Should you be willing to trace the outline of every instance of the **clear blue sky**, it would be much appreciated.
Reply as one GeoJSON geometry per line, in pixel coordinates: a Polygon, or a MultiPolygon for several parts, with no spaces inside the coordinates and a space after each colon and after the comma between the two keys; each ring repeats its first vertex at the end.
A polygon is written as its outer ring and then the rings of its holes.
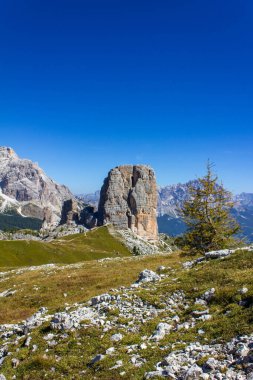
{"type": "Polygon", "coordinates": [[[0,0],[0,145],[12,146],[19,155],[36,161],[54,179],[69,186],[75,192],[88,192],[100,188],[103,179],[110,168],[123,163],[148,163],[156,170],[158,182],[162,185],[186,181],[204,173],[207,158],[216,163],[216,170],[227,188],[235,192],[253,192],[253,19],[253,0],[144,0],[0,0]]]}

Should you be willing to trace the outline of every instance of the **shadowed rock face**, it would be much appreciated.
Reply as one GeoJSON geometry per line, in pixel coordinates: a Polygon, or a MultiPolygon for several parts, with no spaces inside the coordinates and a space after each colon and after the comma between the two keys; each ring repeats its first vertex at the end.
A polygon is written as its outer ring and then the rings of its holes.
{"type": "Polygon", "coordinates": [[[60,224],[70,224],[77,223],[78,225],[79,219],[79,208],[77,203],[74,199],[71,199],[64,201],[62,208],[62,212],[60,224]]]}
{"type": "Polygon", "coordinates": [[[123,229],[130,229],[141,237],[151,240],[157,240],[157,227],[156,214],[157,200],[156,181],[154,172],[150,167],[142,165],[125,165],[114,168],[110,171],[101,189],[100,201],[98,208],[98,224],[101,225],[108,223],[112,223],[116,228],[123,229]]]}

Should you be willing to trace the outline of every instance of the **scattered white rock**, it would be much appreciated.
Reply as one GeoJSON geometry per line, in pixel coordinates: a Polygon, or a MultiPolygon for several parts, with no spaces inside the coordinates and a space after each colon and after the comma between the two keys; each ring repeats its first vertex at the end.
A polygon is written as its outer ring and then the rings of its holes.
{"type": "Polygon", "coordinates": [[[219,364],[218,360],[217,360],[212,357],[210,358],[206,361],[204,368],[208,370],[208,371],[211,370],[215,370],[215,369],[219,364]]]}
{"type": "Polygon", "coordinates": [[[249,353],[250,349],[249,349],[248,345],[247,345],[244,343],[239,343],[237,346],[235,351],[236,355],[242,357],[246,357],[249,353]]]}
{"type": "Polygon", "coordinates": [[[122,340],[123,339],[123,335],[121,333],[117,333],[117,334],[112,335],[110,339],[112,341],[117,342],[122,340]]]}
{"type": "Polygon", "coordinates": [[[121,360],[116,361],[116,364],[112,367],[109,369],[111,370],[119,368],[123,366],[123,361],[121,360]]]}
{"type": "Polygon", "coordinates": [[[28,336],[25,342],[25,347],[29,347],[31,342],[32,338],[31,336],[28,336]]]}
{"type": "Polygon", "coordinates": [[[82,306],[70,312],[66,312],[56,313],[52,319],[51,322],[51,326],[53,329],[64,330],[68,330],[80,328],[80,322],[84,320],[88,320],[92,321],[98,317],[98,315],[94,310],[89,307],[82,307],[82,306]]]}
{"type": "Polygon", "coordinates": [[[166,268],[165,266],[160,266],[157,268],[157,272],[160,272],[158,273],[163,272],[167,269],[166,268]]]}
{"type": "Polygon", "coordinates": [[[209,309],[204,309],[206,310],[194,310],[192,313],[194,317],[200,317],[200,316],[209,314],[209,309]]]}
{"type": "Polygon", "coordinates": [[[195,301],[195,304],[198,305],[206,306],[207,304],[207,302],[203,299],[198,299],[198,297],[195,301]]]}
{"type": "Polygon", "coordinates": [[[107,355],[111,355],[115,352],[115,348],[113,347],[111,347],[107,349],[106,352],[107,355]]]}
{"type": "Polygon", "coordinates": [[[205,300],[207,303],[211,301],[211,300],[214,296],[215,292],[215,288],[212,288],[208,290],[201,296],[201,299],[205,300]]]}
{"type": "Polygon", "coordinates": [[[91,300],[91,304],[92,306],[96,305],[100,303],[111,301],[111,295],[107,294],[102,294],[102,295],[94,297],[91,300]]]}
{"type": "Polygon", "coordinates": [[[240,294],[242,294],[242,295],[247,293],[248,292],[248,288],[246,287],[244,287],[238,290],[239,295],[240,294]]]}
{"type": "MultiPolygon", "coordinates": [[[[155,254],[159,252],[159,247],[157,243],[153,243],[142,238],[129,229],[127,230],[118,230],[117,233],[123,237],[125,243],[131,252],[133,252],[133,250],[137,248],[138,252],[139,252],[140,256],[145,255],[155,254]]],[[[167,251],[171,252],[171,250],[169,246],[168,247],[167,251]]]]}
{"type": "Polygon", "coordinates": [[[47,334],[45,337],[44,335],[44,340],[50,341],[51,340],[55,337],[55,334],[51,333],[47,334]]]}
{"type": "Polygon", "coordinates": [[[182,264],[182,265],[184,269],[191,269],[193,266],[195,262],[193,261],[187,261],[182,264]]]}
{"type": "Polygon", "coordinates": [[[0,297],[8,297],[14,295],[16,292],[16,290],[9,289],[5,291],[4,290],[1,294],[0,292],[0,297]]]}
{"type": "Polygon", "coordinates": [[[32,351],[33,352],[37,351],[38,347],[37,345],[33,345],[32,348],[33,346],[32,351]]]}
{"type": "Polygon", "coordinates": [[[160,377],[171,379],[176,379],[176,378],[171,371],[167,370],[156,370],[158,371],[154,371],[146,373],[144,378],[148,380],[149,379],[160,377]]]}
{"type": "Polygon", "coordinates": [[[209,258],[213,259],[226,257],[230,255],[234,252],[236,251],[234,250],[228,249],[224,249],[222,250],[210,251],[205,253],[205,256],[208,260],[209,258]]]}
{"type": "MultiPolygon", "coordinates": [[[[42,308],[24,323],[12,325],[0,325],[1,338],[7,340],[15,334],[18,336],[17,340],[26,335],[25,345],[30,346],[31,340],[29,330],[51,319],[51,328],[59,330],[76,330],[82,327],[96,326],[101,329],[101,340],[107,331],[123,331],[123,334],[118,333],[111,336],[111,342],[120,342],[127,333],[136,333],[141,326],[148,321],[161,315],[160,321],[151,337],[142,337],[142,343],[124,346],[129,357],[129,362],[136,367],[142,366],[145,361],[140,355],[145,353],[140,350],[157,348],[161,350],[161,354],[166,348],[171,348],[171,343],[167,343],[168,346],[156,344],[172,330],[189,329],[199,324],[200,320],[204,322],[212,317],[208,308],[208,304],[215,294],[214,287],[208,290],[192,304],[180,290],[162,297],[159,307],[150,304],[141,298],[142,290],[138,284],[145,283],[145,290],[155,289],[155,282],[162,278],[156,273],[147,269],[140,273],[136,288],[124,287],[110,290],[111,294],[107,293],[94,297],[90,301],[83,304],[68,305],[63,312],[51,316],[47,316],[47,309],[42,308]],[[193,304],[204,306],[199,310],[195,310],[187,316],[187,320],[183,322],[178,315],[183,310],[193,306],[193,304]],[[122,323],[119,318],[126,318],[128,323],[122,323]]],[[[190,380],[194,379],[211,380],[251,380],[253,347],[253,334],[249,336],[238,337],[225,344],[202,344],[197,341],[177,351],[172,350],[170,354],[157,363],[154,370],[145,374],[146,379],[161,377],[171,379],[190,380]],[[200,366],[206,356],[208,360],[200,366]],[[227,374],[222,373],[225,367],[227,374]]],[[[50,352],[50,346],[55,346],[62,339],[68,338],[68,333],[48,333],[44,338],[49,346],[44,352],[50,352]]],[[[98,354],[90,361],[91,365],[103,360],[107,355],[114,355],[115,347],[109,347],[104,355],[98,354]]],[[[0,349],[0,365],[9,354],[8,346],[0,349]]],[[[122,367],[124,363],[119,359],[111,369],[122,367]]],[[[248,289],[244,287],[237,291],[241,294],[246,294],[248,289]]],[[[205,329],[199,329],[196,339],[205,333],[205,329]]],[[[32,351],[36,350],[37,346],[33,345],[32,351]]],[[[13,366],[17,365],[14,358],[13,366]]]]}
{"type": "Polygon", "coordinates": [[[190,269],[196,264],[198,264],[204,261],[205,261],[205,257],[201,257],[196,259],[195,260],[189,261],[184,262],[182,265],[184,269],[190,269]]]}
{"type": "Polygon", "coordinates": [[[168,377],[167,372],[170,372],[171,378],[188,380],[196,379],[209,380],[247,380],[251,379],[251,372],[253,375],[252,364],[253,340],[253,334],[234,338],[229,342],[225,344],[200,344],[199,342],[191,343],[182,350],[173,351],[166,357],[162,361],[157,363],[156,367],[156,371],[152,371],[145,374],[145,379],[149,379],[155,377],[168,377]],[[203,360],[206,356],[207,358],[206,362],[201,366],[198,365],[199,360],[203,360]]]}
{"type": "Polygon", "coordinates": [[[198,379],[201,377],[199,376],[203,374],[202,368],[197,365],[198,364],[193,364],[187,371],[184,377],[184,380],[191,380],[198,379]]]}
{"type": "Polygon", "coordinates": [[[164,338],[166,334],[167,334],[171,331],[172,327],[173,326],[167,323],[162,323],[162,322],[158,324],[153,334],[150,339],[156,341],[158,341],[164,338]]]}
{"type": "Polygon", "coordinates": [[[139,277],[136,283],[140,283],[151,282],[160,281],[161,277],[158,274],[151,270],[145,269],[139,275],[139,277]]]}

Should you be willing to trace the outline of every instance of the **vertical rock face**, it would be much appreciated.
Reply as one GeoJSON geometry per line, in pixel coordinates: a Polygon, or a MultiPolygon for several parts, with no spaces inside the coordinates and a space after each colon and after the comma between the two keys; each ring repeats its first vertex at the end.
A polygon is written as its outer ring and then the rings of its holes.
{"type": "Polygon", "coordinates": [[[123,229],[130,229],[138,235],[148,240],[157,240],[157,223],[156,219],[157,193],[156,181],[154,172],[150,167],[142,165],[125,165],[114,168],[110,171],[101,189],[100,200],[98,208],[98,224],[101,225],[108,223],[112,223],[116,228],[123,229]]]}
{"type": "Polygon", "coordinates": [[[73,199],[70,199],[63,202],[62,212],[60,224],[68,224],[68,225],[79,222],[79,210],[77,202],[73,199]]]}

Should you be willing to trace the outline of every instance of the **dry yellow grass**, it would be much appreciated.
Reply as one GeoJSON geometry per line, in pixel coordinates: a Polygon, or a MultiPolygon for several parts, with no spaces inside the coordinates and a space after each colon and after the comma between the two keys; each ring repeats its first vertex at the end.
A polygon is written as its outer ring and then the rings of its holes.
{"type": "Polygon", "coordinates": [[[52,311],[63,308],[65,303],[72,304],[76,302],[83,302],[98,294],[106,292],[110,289],[120,286],[127,286],[136,280],[140,271],[146,268],[155,270],[159,265],[172,266],[179,266],[180,258],[178,253],[149,256],[124,258],[102,261],[88,261],[75,265],[61,266],[59,265],[49,269],[40,269],[33,271],[26,270],[22,273],[9,272],[0,284],[0,292],[9,289],[13,289],[17,292],[12,296],[5,298],[0,298],[0,310],[5,311],[0,313],[0,323],[10,323],[20,321],[28,317],[42,306],[47,307],[52,311]]]}
{"type": "MultiPolygon", "coordinates": [[[[141,351],[141,357],[145,360],[143,366],[136,368],[132,363],[128,351],[129,345],[141,343],[144,336],[149,337],[163,317],[170,317],[171,311],[165,308],[162,314],[139,326],[136,332],[124,332],[123,340],[115,344],[115,355],[108,356],[94,367],[89,365],[92,358],[99,353],[103,354],[112,345],[111,336],[114,332],[122,331],[120,325],[128,321],[119,317],[113,330],[103,331],[103,326],[83,327],[74,331],[66,331],[66,337],[62,336],[62,331],[51,330],[48,323],[31,332],[32,342],[38,347],[36,351],[24,345],[24,337],[9,348],[20,361],[17,369],[13,367],[11,355],[7,357],[1,369],[3,374],[9,379],[15,375],[17,379],[38,380],[45,378],[57,380],[62,378],[69,379],[104,380],[143,379],[145,373],[153,370],[155,364],[174,348],[173,343],[178,342],[176,348],[182,349],[190,343],[198,341],[202,344],[227,342],[233,337],[252,333],[253,281],[253,252],[239,251],[223,260],[213,260],[196,265],[190,270],[183,269],[181,263],[189,258],[180,256],[180,252],[143,257],[136,257],[87,262],[77,265],[59,266],[47,270],[41,269],[32,272],[26,271],[20,274],[10,273],[7,280],[0,283],[1,291],[16,286],[17,293],[11,297],[0,300],[0,308],[6,310],[1,314],[1,322],[17,321],[31,315],[40,306],[48,306],[51,312],[64,308],[66,303],[82,302],[94,296],[123,285],[127,286],[136,280],[139,272],[146,268],[155,270],[160,265],[166,266],[167,277],[149,287],[143,286],[134,291],[143,302],[158,306],[177,290],[183,291],[189,304],[189,308],[178,308],[177,313],[182,323],[192,318],[192,311],[196,309],[195,300],[211,287],[215,287],[215,294],[208,306],[212,319],[205,321],[199,321],[192,329],[174,330],[156,345],[141,351]],[[58,345],[49,347],[44,338],[49,331],[54,334],[58,345]],[[118,369],[111,369],[119,359],[123,361],[125,374],[121,376],[118,369]],[[237,291],[245,285],[249,291],[242,295],[237,291]],[[247,300],[248,306],[240,306],[239,300],[247,300]],[[199,329],[204,329],[205,335],[199,335],[199,329]]],[[[113,315],[110,310],[106,311],[108,320],[116,316],[117,307],[113,315]]]]}

